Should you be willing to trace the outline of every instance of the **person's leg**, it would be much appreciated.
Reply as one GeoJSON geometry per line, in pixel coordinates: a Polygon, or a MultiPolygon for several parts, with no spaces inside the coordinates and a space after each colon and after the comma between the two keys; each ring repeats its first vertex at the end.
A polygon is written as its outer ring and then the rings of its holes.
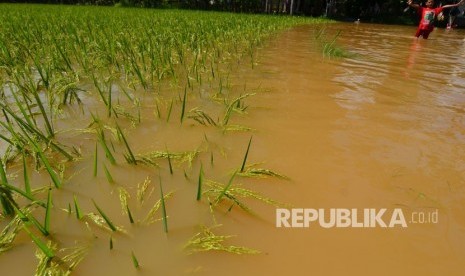
{"type": "Polygon", "coordinates": [[[427,39],[429,35],[431,32],[432,31],[427,30],[423,30],[422,35],[423,39],[427,39]]]}

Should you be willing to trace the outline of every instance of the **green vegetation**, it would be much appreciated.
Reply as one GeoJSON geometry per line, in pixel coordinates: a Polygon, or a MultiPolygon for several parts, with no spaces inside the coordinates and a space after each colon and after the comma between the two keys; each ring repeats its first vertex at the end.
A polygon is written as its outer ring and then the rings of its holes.
{"type": "MultiPolygon", "coordinates": [[[[229,83],[229,74],[241,61],[243,66],[253,66],[255,51],[272,34],[298,24],[324,22],[320,19],[201,12],[60,6],[1,5],[0,10],[0,142],[0,206],[2,213],[0,217],[0,255],[14,247],[16,235],[24,230],[38,249],[39,264],[36,274],[61,273],[66,276],[82,259],[86,250],[79,248],[64,257],[59,257],[63,246],[55,232],[57,213],[62,210],[70,214],[69,219],[83,226],[97,238],[101,230],[117,235],[126,231],[115,224],[121,222],[110,208],[103,209],[99,206],[111,206],[111,200],[120,201],[125,221],[133,227],[149,226],[157,221],[163,223],[163,232],[168,232],[167,206],[170,216],[183,216],[171,209],[172,186],[159,184],[160,197],[153,201],[151,196],[155,188],[148,177],[141,183],[121,183],[118,177],[132,169],[146,170],[147,174],[175,178],[177,170],[185,175],[182,192],[196,193],[199,208],[221,212],[221,205],[235,206],[251,211],[241,199],[257,200],[274,205],[278,203],[234,182],[236,176],[268,176],[284,178],[281,174],[245,165],[250,158],[251,137],[239,171],[232,175],[227,185],[206,178],[210,172],[200,164],[214,163],[213,156],[225,156],[222,147],[213,147],[202,130],[199,139],[203,143],[194,149],[178,149],[169,138],[153,137],[153,148],[141,148],[133,134],[144,126],[158,124],[175,128],[180,138],[190,134],[192,129],[205,129],[226,137],[230,131],[250,131],[249,127],[233,124],[238,115],[246,115],[248,97],[256,94],[232,89],[229,83]],[[90,194],[76,185],[85,182],[120,191],[109,195],[90,194]],[[199,171],[197,186],[188,179],[199,171]],[[98,213],[87,213],[93,204],[98,213]],[[152,199],[151,208],[145,208],[145,203],[152,199]],[[164,193],[163,188],[171,191],[164,193]]],[[[196,251],[215,249],[236,253],[257,253],[249,249],[221,245],[230,236],[216,236],[206,227],[197,243],[195,239],[188,244],[196,251]]],[[[140,267],[136,256],[131,252],[134,267],[140,267]]],[[[227,174],[216,171],[215,176],[227,174]]],[[[114,247],[110,236],[110,250],[114,247]]],[[[237,168],[238,162],[229,167],[237,168]]]]}

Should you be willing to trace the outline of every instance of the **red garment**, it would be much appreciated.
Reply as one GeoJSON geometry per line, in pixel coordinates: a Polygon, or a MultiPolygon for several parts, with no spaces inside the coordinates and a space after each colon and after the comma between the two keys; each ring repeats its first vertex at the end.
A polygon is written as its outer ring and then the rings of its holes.
{"type": "Polygon", "coordinates": [[[434,28],[434,20],[436,17],[443,9],[442,7],[435,8],[421,7],[419,9],[419,13],[421,13],[421,20],[419,26],[419,30],[428,30],[431,32],[434,28]]]}

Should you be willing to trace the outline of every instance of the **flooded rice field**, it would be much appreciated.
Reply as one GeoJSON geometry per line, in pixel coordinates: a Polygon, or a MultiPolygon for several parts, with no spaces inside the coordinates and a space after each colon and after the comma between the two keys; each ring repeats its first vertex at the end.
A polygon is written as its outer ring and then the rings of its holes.
{"type": "MultiPolygon", "coordinates": [[[[229,75],[221,77],[218,86],[199,85],[186,90],[170,82],[162,83],[156,92],[139,94],[139,111],[127,109],[118,113],[92,96],[80,96],[88,111],[83,113],[79,106],[67,107],[64,118],[55,121],[55,128],[64,130],[58,134],[83,155],[62,173],[62,188],[53,190],[51,238],[63,248],[84,246],[87,254],[73,272],[77,275],[259,275],[461,275],[465,256],[465,218],[462,213],[465,206],[465,108],[465,31],[436,29],[427,40],[414,40],[415,27],[336,23],[322,26],[304,25],[280,32],[255,51],[252,64],[249,56],[234,63],[229,75]],[[303,228],[276,227],[276,210],[280,208],[325,209],[327,217],[331,208],[358,209],[360,217],[364,209],[402,209],[408,227],[321,227],[316,221],[303,228]],[[204,238],[212,233],[225,241],[228,250],[246,254],[233,254],[221,251],[194,252],[200,247],[191,246],[197,233],[204,238]],[[315,38],[323,27],[329,41],[341,31],[335,43],[348,53],[347,57],[324,56],[321,43],[315,38]],[[432,214],[437,211],[438,221],[416,223],[414,213],[432,214]],[[133,114],[110,128],[108,112],[122,116],[123,111],[133,114]],[[253,173],[252,168],[263,168],[275,176],[247,177],[244,172],[253,173]],[[101,214],[101,228],[81,212],[101,214]],[[211,89],[218,91],[217,101],[211,101],[211,89]],[[115,154],[115,165],[111,160],[111,152],[115,154]],[[112,226],[125,229],[112,231],[112,226]]],[[[36,270],[38,259],[32,253],[38,248],[26,231],[16,236],[15,247],[0,256],[0,268],[12,275],[31,275],[36,270]]],[[[47,172],[37,173],[30,169],[31,189],[53,184],[47,172]]],[[[24,181],[20,157],[7,174],[20,187],[24,181]]],[[[130,97],[115,87],[114,100],[123,107],[130,97]]],[[[44,218],[43,212],[37,215],[41,223],[44,218]]]]}

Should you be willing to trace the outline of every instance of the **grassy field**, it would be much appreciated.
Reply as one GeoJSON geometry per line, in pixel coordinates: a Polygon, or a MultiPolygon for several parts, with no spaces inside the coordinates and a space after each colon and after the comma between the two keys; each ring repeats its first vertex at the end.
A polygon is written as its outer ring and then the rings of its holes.
{"type": "MultiPolygon", "coordinates": [[[[109,251],[113,248],[112,233],[123,231],[109,216],[110,211],[103,209],[97,195],[84,191],[77,193],[65,189],[70,181],[90,182],[101,175],[118,190],[118,196],[108,195],[107,200],[119,201],[128,224],[146,225],[156,221],[155,214],[159,217],[165,233],[170,230],[165,203],[173,194],[163,190],[161,175],[184,174],[184,181],[196,183],[192,200],[203,202],[206,209],[239,207],[251,211],[240,199],[247,196],[273,205],[278,203],[244,188],[233,186],[236,177],[286,177],[270,170],[248,165],[247,158],[253,139],[238,150],[244,155],[240,164],[231,164],[226,185],[206,177],[203,165],[215,163],[220,150],[210,146],[206,132],[215,132],[224,135],[238,131],[251,131],[246,126],[234,124],[234,116],[246,114],[247,102],[255,91],[234,91],[227,77],[238,66],[254,66],[257,48],[279,31],[299,24],[324,23],[322,19],[166,10],[125,9],[121,8],[30,5],[1,5],[0,10],[0,144],[0,192],[1,214],[0,254],[8,254],[18,235],[28,236],[38,250],[37,275],[71,272],[84,256],[87,249],[81,248],[63,249],[54,226],[53,215],[63,211],[89,227],[104,228],[109,234],[109,251]],[[133,135],[140,127],[160,123],[174,127],[181,138],[192,134],[192,126],[200,128],[196,133],[204,146],[179,152],[168,149],[162,136],[156,143],[164,146],[152,151],[135,151],[133,144],[139,139],[133,135]],[[120,165],[156,168],[155,179],[133,184],[129,187],[118,184],[117,171],[128,168],[120,165]],[[143,203],[150,188],[161,195],[146,210],[147,214],[136,214],[129,206],[143,203]],[[82,206],[83,201],[92,203],[94,212],[86,212],[82,206]],[[91,170],[90,178],[82,177],[80,168],[91,170]],[[128,190],[134,190],[132,199],[128,190]]],[[[227,236],[216,236],[210,228],[205,228],[186,244],[194,251],[223,250],[235,253],[256,253],[253,249],[221,246],[227,236]]],[[[136,253],[130,252],[135,269],[139,267],[136,253]]]]}

